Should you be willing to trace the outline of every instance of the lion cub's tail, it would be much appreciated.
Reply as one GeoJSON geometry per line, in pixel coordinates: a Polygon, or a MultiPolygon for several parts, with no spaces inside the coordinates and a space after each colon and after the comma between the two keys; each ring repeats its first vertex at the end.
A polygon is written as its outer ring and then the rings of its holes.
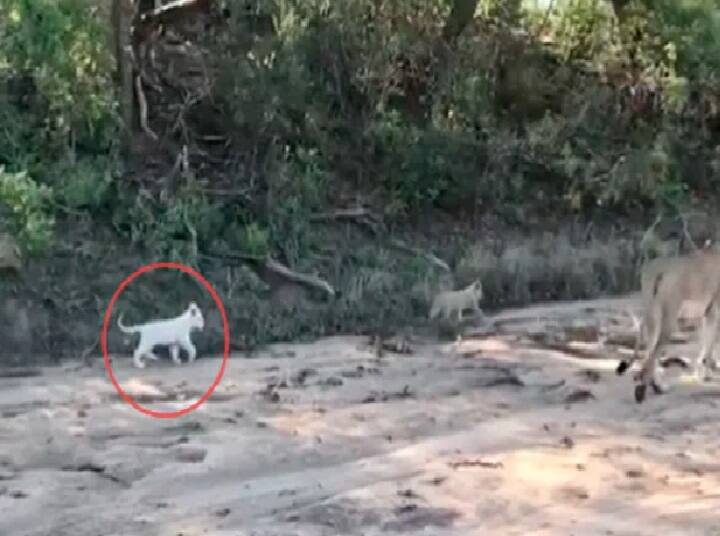
{"type": "Polygon", "coordinates": [[[129,334],[136,333],[140,330],[137,327],[133,326],[127,326],[122,323],[123,312],[122,314],[121,312],[118,318],[118,326],[122,332],[129,334]]]}

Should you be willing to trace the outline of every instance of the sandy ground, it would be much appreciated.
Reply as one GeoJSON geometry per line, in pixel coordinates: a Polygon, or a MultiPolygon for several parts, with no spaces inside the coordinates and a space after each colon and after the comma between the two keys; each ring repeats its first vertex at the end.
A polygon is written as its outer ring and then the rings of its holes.
{"type": "MultiPolygon", "coordinates": [[[[143,415],[119,398],[101,365],[73,372],[72,364],[44,369],[39,377],[0,380],[0,536],[233,536],[422,534],[577,535],[720,535],[720,430],[717,424],[720,384],[693,385],[682,381],[680,368],[665,371],[672,392],[660,397],[650,394],[642,406],[634,402],[631,375],[617,377],[613,371],[621,348],[608,343],[614,334],[633,334],[633,325],[624,311],[636,302],[627,298],[537,307],[505,312],[493,318],[495,328],[466,337],[461,344],[417,342],[412,355],[389,355],[377,360],[359,337],[332,338],[305,345],[277,345],[252,358],[231,358],[221,384],[206,404],[184,418],[159,420],[143,415]],[[601,343],[591,341],[600,328],[601,343]]],[[[181,368],[162,361],[144,370],[131,369],[129,358],[114,359],[115,373],[124,388],[148,408],[170,410],[184,407],[206,389],[219,369],[219,358],[202,358],[181,368]]],[[[694,351],[692,346],[672,348],[671,353],[694,351]]]]}

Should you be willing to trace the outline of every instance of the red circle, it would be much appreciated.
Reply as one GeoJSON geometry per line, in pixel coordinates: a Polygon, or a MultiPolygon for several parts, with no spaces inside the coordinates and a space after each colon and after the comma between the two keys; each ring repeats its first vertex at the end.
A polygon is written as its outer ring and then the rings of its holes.
{"type": "Polygon", "coordinates": [[[134,408],[140,412],[155,418],[175,418],[190,413],[206,402],[219,384],[224,374],[229,354],[230,342],[229,329],[227,317],[222,301],[213,287],[203,276],[190,267],[175,262],[156,262],[141,267],[122,281],[114,293],[111,299],[105,314],[101,334],[101,346],[105,367],[112,383],[120,396],[134,408]],[[114,375],[110,362],[107,344],[107,333],[113,306],[120,295],[129,284],[142,274],[163,268],[179,270],[192,276],[200,282],[210,294],[219,310],[223,321],[224,339],[223,357],[221,366],[213,382],[205,393],[196,402],[185,408],[170,412],[157,411],[146,408],[139,404],[121,388],[114,375]]]}

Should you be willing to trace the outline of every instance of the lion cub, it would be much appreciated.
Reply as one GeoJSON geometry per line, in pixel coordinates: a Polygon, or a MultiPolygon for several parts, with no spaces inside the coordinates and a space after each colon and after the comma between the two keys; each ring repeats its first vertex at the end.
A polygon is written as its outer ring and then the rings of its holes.
{"type": "MultiPolygon", "coordinates": [[[[635,389],[635,397],[638,404],[644,400],[647,385],[651,385],[657,394],[664,391],[657,378],[657,360],[660,348],[669,338],[675,328],[681,308],[686,304],[694,304],[698,309],[692,317],[702,317],[701,348],[694,362],[694,373],[696,377],[706,377],[707,370],[703,370],[715,346],[717,333],[720,323],[720,253],[702,251],[686,256],[661,259],[656,259],[645,266],[641,276],[641,283],[643,299],[643,316],[639,337],[646,338],[646,347],[642,367],[636,378],[640,382],[635,389]]],[[[626,360],[618,364],[617,373],[621,374],[630,366],[626,360]]]]}
{"type": "Polygon", "coordinates": [[[186,351],[190,362],[196,358],[196,349],[189,336],[193,330],[204,330],[204,320],[201,310],[193,300],[181,315],[170,319],[156,320],[133,326],[125,326],[122,322],[122,312],[118,319],[118,326],[125,334],[140,333],[140,339],[137,347],[133,355],[133,363],[138,368],[146,367],[143,356],[153,360],[159,359],[153,352],[154,346],[168,346],[173,360],[176,364],[180,364],[180,347],[186,351]]]}
{"type": "Polygon", "coordinates": [[[434,319],[441,313],[448,320],[453,312],[457,312],[457,317],[458,321],[462,320],[462,312],[466,309],[472,309],[477,314],[483,314],[477,302],[483,298],[482,286],[480,280],[476,280],[465,288],[461,290],[451,291],[444,291],[437,294],[433,301],[430,312],[430,319],[434,319]]]}

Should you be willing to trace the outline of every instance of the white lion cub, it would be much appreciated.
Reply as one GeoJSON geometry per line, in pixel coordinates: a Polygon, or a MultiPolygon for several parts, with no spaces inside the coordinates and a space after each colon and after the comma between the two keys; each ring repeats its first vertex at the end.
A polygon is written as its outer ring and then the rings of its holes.
{"type": "Polygon", "coordinates": [[[455,310],[457,313],[458,321],[462,320],[462,312],[466,309],[473,309],[475,313],[483,314],[479,307],[478,302],[483,296],[482,286],[480,280],[475,280],[472,284],[461,290],[439,292],[433,301],[430,313],[430,318],[434,319],[442,312],[444,317],[448,319],[455,310]]]}
{"type": "Polygon", "coordinates": [[[139,333],[141,338],[133,355],[133,363],[138,368],[146,367],[143,356],[153,360],[159,359],[153,352],[154,346],[168,346],[173,360],[176,364],[180,364],[180,347],[188,353],[188,360],[193,361],[197,354],[196,349],[189,336],[193,330],[204,330],[204,319],[201,311],[197,304],[193,301],[183,313],[175,318],[158,320],[132,326],[125,326],[122,322],[122,312],[118,319],[118,326],[126,334],[139,333]]]}

